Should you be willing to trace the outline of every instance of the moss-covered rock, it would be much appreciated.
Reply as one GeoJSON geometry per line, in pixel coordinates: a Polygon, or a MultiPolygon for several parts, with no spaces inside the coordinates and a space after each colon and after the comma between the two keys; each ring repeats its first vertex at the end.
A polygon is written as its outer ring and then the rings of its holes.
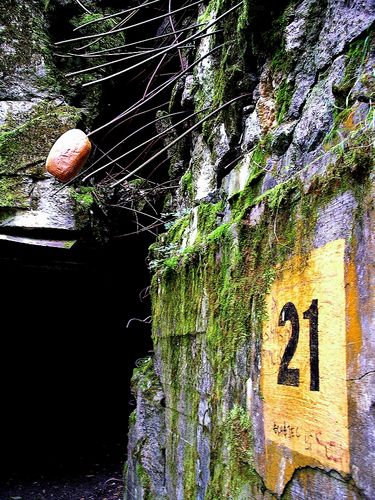
{"type": "Polygon", "coordinates": [[[33,107],[28,117],[23,123],[12,129],[11,126],[11,118],[0,130],[0,174],[7,175],[26,174],[41,178],[44,174],[44,167],[45,161],[50,149],[59,136],[71,128],[75,128],[81,117],[81,110],[58,102],[50,101],[42,101],[33,107]]]}
{"type": "Polygon", "coordinates": [[[10,0],[4,0],[0,6],[1,32],[2,43],[0,47],[1,56],[0,61],[0,71],[2,75],[0,83],[0,99],[17,100],[59,95],[61,91],[58,75],[59,74],[53,61],[51,43],[46,27],[42,2],[36,0],[26,1],[22,0],[15,3],[10,0]]]}
{"type": "MultiPolygon", "coordinates": [[[[368,417],[359,417],[360,409],[367,416],[369,411],[360,388],[350,394],[350,404],[356,406],[352,435],[359,426],[367,436],[358,447],[351,441],[354,465],[347,476],[333,460],[330,468],[306,458],[297,473],[284,471],[295,458],[287,443],[278,450],[280,461],[267,447],[264,426],[264,399],[260,383],[264,326],[269,317],[267,299],[275,281],[292,265],[296,274],[307,268],[311,251],[337,239],[345,239],[345,267],[351,258],[356,269],[362,296],[368,297],[371,260],[365,253],[373,246],[369,228],[373,222],[373,184],[372,113],[368,102],[371,85],[368,22],[369,2],[349,8],[346,2],[336,2],[333,11],[330,1],[306,1],[300,2],[282,2],[268,13],[267,3],[245,1],[237,15],[230,16],[220,26],[223,30],[212,44],[224,41],[228,44],[195,71],[195,106],[217,106],[244,90],[250,93],[246,109],[239,106],[220,114],[193,138],[191,168],[182,176],[176,206],[185,208],[152,247],[152,269],[153,337],[157,370],[165,394],[166,458],[165,480],[168,498],[222,498],[243,499],[279,498],[306,499],[323,494],[328,483],[332,498],[338,498],[337,494],[360,499],[360,490],[374,492],[375,486],[370,476],[372,457],[368,444],[372,435],[368,417]],[[217,155],[214,133],[223,126],[228,136],[221,145],[226,148],[221,176],[216,175],[217,155]],[[195,197],[202,170],[212,182],[209,196],[195,197]]],[[[200,21],[211,20],[231,6],[230,2],[212,0],[201,14],[200,21]]],[[[373,374],[370,358],[374,348],[368,342],[361,356],[369,372],[359,369],[365,379],[373,374]]],[[[368,312],[362,311],[366,339],[371,335],[368,325],[368,312]]],[[[201,42],[197,57],[208,51],[211,44],[201,42]]],[[[347,325],[357,321],[355,314],[346,318],[347,325]]],[[[353,287],[354,278],[344,286],[353,287]]],[[[352,297],[346,307],[353,307],[352,297]]]]}

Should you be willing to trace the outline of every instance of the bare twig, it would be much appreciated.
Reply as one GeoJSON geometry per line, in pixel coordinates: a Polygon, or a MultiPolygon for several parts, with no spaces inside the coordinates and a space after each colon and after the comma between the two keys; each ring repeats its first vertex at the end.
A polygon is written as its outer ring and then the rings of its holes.
{"type": "Polygon", "coordinates": [[[203,118],[198,123],[191,127],[165,147],[160,150],[154,155],[143,163],[133,171],[128,174],[124,177],[112,184],[111,187],[114,187],[123,182],[150,163],[157,157],[165,152],[176,144],[186,136],[201,125],[207,120],[211,118],[216,114],[231,104],[238,100],[248,96],[250,94],[244,94],[233,99],[220,106],[203,118]]]}
{"type": "MultiPolygon", "coordinates": [[[[181,112],[178,112],[167,114],[157,118],[152,121],[147,123],[141,127],[140,127],[135,130],[130,134],[121,140],[94,162],[90,165],[90,169],[94,166],[106,156],[113,151],[123,144],[132,137],[138,134],[145,129],[152,125],[153,125],[161,120],[182,114],[186,114],[188,112],[184,111],[179,111],[181,112]]],[[[156,108],[159,109],[159,107],[156,108]]]]}
{"type": "MultiPolygon", "coordinates": [[[[161,14],[163,15],[158,16],[139,22],[135,24],[123,27],[113,30],[98,33],[90,35],[86,35],[79,37],[63,40],[55,43],[55,45],[60,45],[80,41],[92,39],[100,38],[127,30],[135,28],[154,21],[160,19],[165,19],[165,13],[161,14]]],[[[199,0],[195,2],[174,10],[172,14],[183,11],[193,6],[201,4],[204,0],[199,0]]]]}
{"type": "Polygon", "coordinates": [[[150,324],[152,320],[152,318],[153,317],[149,316],[144,319],[143,320],[138,318],[131,318],[128,322],[126,326],[126,328],[129,328],[130,324],[134,321],[136,321],[141,322],[146,324],[150,324]]]}
{"type": "Polygon", "coordinates": [[[141,99],[139,100],[122,113],[110,121],[102,125],[88,134],[90,136],[96,133],[110,125],[120,120],[148,102],[172,85],[179,79],[190,71],[204,59],[209,56],[217,50],[223,47],[226,44],[222,44],[215,47],[201,57],[189,66],[184,71],[179,73],[165,83],[159,86],[159,88],[155,89],[152,94],[145,99],[141,99]]]}
{"type": "MultiPolygon", "coordinates": [[[[89,72],[109,66],[145,55],[150,53],[163,51],[163,53],[166,52],[163,48],[156,48],[141,52],[140,52],[118,59],[114,60],[98,65],[85,68],[74,72],[68,73],[64,76],[69,77],[89,72]]],[[[172,50],[174,47],[174,45],[170,45],[168,48],[172,50]]]]}
{"type": "Polygon", "coordinates": [[[153,0],[149,2],[144,2],[144,3],[138,6],[134,7],[121,11],[117,12],[113,14],[106,15],[100,18],[91,20],[87,22],[80,25],[73,29],[73,31],[76,31],[85,27],[92,24],[107,20],[112,18],[117,17],[135,10],[139,11],[142,7],[147,7],[152,4],[159,2],[161,0],[153,0]]]}
{"type": "MultiPolygon", "coordinates": [[[[168,32],[168,33],[163,34],[145,39],[127,44],[122,45],[114,47],[103,49],[85,54],[75,54],[68,53],[69,55],[73,55],[79,57],[83,57],[91,55],[102,55],[105,53],[119,49],[126,48],[139,45],[139,44],[164,38],[171,37],[172,33],[168,32]]],[[[180,33],[199,27],[203,26],[207,23],[201,23],[199,24],[192,25],[182,29],[177,30],[176,33],[180,33]]]]}
{"type": "MultiPolygon", "coordinates": [[[[176,48],[187,43],[202,34],[206,31],[212,26],[216,24],[223,18],[238,8],[244,2],[242,1],[233,7],[225,12],[220,16],[219,16],[205,27],[197,33],[190,36],[183,41],[174,44],[170,47],[176,48]]],[[[150,57],[130,67],[124,69],[118,72],[84,84],[82,86],[84,87],[92,85],[97,83],[102,82],[125,73],[158,57],[165,52],[162,51],[157,54],[150,57]]],[[[168,46],[164,51],[167,52],[172,49],[168,46]]],[[[209,32],[207,36],[210,36],[209,32]]]]}
{"type": "Polygon", "coordinates": [[[157,134],[131,149],[127,151],[118,157],[104,165],[87,175],[82,179],[82,183],[85,181],[93,175],[106,168],[116,162],[148,144],[152,141],[158,140],[169,132],[175,129],[176,126],[180,125],[188,120],[201,113],[207,110],[207,108],[202,109],[191,114],[187,117],[185,117],[174,125],[169,127],[163,131],[157,134]]]}
{"type": "MultiPolygon", "coordinates": [[[[168,5],[168,16],[170,25],[175,39],[175,43],[179,42],[178,41],[178,36],[177,36],[173,20],[172,9],[171,0],[169,0],[168,5]]],[[[181,68],[182,72],[185,68],[185,66],[181,50],[181,48],[176,49],[178,50],[181,68]]]]}
{"type": "Polygon", "coordinates": [[[92,11],[91,11],[83,5],[80,1],[81,0],[75,0],[78,5],[80,5],[81,8],[87,12],[87,13],[92,14],[92,11]]]}
{"type": "Polygon", "coordinates": [[[155,69],[150,78],[148,81],[146,88],[143,94],[143,98],[147,97],[148,91],[156,75],[160,68],[163,64],[167,55],[168,54],[164,54],[160,60],[155,68],[155,69]]]}

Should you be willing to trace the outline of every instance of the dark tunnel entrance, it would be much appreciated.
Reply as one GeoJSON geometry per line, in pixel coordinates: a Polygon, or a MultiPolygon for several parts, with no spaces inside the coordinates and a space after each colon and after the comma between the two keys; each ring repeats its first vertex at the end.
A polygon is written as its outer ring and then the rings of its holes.
{"type": "Polygon", "coordinates": [[[10,478],[20,481],[45,475],[66,476],[88,472],[95,464],[115,466],[120,475],[126,456],[127,419],[134,406],[130,392],[130,378],[136,359],[145,356],[151,347],[149,324],[134,321],[126,328],[127,322],[132,318],[145,318],[150,314],[148,299],[140,300],[139,295],[148,285],[149,278],[145,261],[148,244],[147,237],[137,237],[118,241],[100,249],[48,249],[2,244],[0,268],[1,284],[2,323],[0,375],[2,416],[0,485],[5,485],[10,478]]]}
{"type": "MultiPolygon", "coordinates": [[[[126,458],[128,415],[135,407],[130,390],[130,378],[137,358],[146,356],[152,347],[149,324],[135,321],[125,328],[131,318],[144,319],[150,315],[150,305],[146,297],[142,302],[138,295],[149,286],[149,276],[145,261],[149,246],[164,225],[164,219],[174,207],[163,203],[176,188],[185,166],[180,161],[172,171],[168,171],[168,153],[156,158],[147,169],[113,192],[111,183],[162,149],[166,144],[156,124],[157,109],[171,114],[171,122],[157,121],[161,127],[170,127],[191,113],[193,109],[178,110],[170,100],[172,84],[143,107],[135,108],[133,113],[94,134],[91,163],[93,172],[109,160],[134,149],[134,153],[112,168],[100,171],[87,180],[79,179],[74,188],[96,188],[101,205],[105,206],[98,216],[112,238],[140,231],[132,237],[114,239],[102,249],[76,246],[71,249],[47,249],[0,241],[0,304],[2,315],[0,358],[0,399],[3,419],[0,429],[0,500],[16,497],[28,500],[51,498],[59,500],[90,500],[104,497],[72,494],[36,497],[8,487],[8,483],[19,484],[33,481],[41,476],[71,479],[80,475],[90,475],[95,465],[115,467],[119,477],[126,458]],[[149,140],[147,147],[134,148],[149,140]],[[152,234],[145,231],[151,227],[152,234]]],[[[84,80],[70,80],[66,101],[76,107],[88,106],[94,116],[76,125],[90,133],[121,114],[150,91],[172,80],[181,70],[177,52],[160,67],[154,60],[144,68],[102,83],[98,95],[81,86],[84,80]]],[[[164,10],[156,6],[141,11],[138,20],[157,18],[152,22],[127,34],[126,43],[133,44],[157,35],[156,47],[173,42],[166,19],[160,19],[160,13],[167,12],[168,2],[163,2],[164,10]]],[[[78,3],[51,2],[47,15],[52,42],[74,36],[71,20],[82,12],[78,3]]],[[[80,59],[63,57],[54,61],[61,74],[87,66],[80,59]]],[[[197,5],[178,15],[176,22],[186,29],[186,23],[197,17],[197,5]]],[[[105,0],[100,5],[123,8],[122,2],[105,0]]],[[[187,120],[176,129],[180,134],[192,124],[187,120]]],[[[182,92],[180,85],[177,101],[182,92]]]]}

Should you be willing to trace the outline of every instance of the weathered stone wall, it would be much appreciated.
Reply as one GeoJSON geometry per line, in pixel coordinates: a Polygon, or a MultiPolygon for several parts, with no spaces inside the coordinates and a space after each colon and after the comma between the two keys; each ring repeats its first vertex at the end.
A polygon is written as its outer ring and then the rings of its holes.
{"type": "MultiPolygon", "coordinates": [[[[228,43],[201,63],[186,80],[184,89],[176,90],[173,105],[177,110],[194,102],[196,109],[209,105],[211,109],[242,93],[247,94],[241,104],[236,103],[202,126],[189,145],[192,158],[174,158],[186,167],[177,193],[168,205],[176,214],[176,221],[151,249],[154,354],[136,369],[133,386],[138,406],[131,418],[126,498],[213,499],[223,498],[368,499],[375,497],[374,452],[375,365],[374,228],[373,112],[371,108],[374,86],[371,60],[373,9],[370,1],[308,0],[271,5],[249,0],[220,25],[224,32],[200,41],[197,58],[222,41],[228,43]]],[[[213,1],[201,10],[200,21],[214,18],[231,6],[229,2],[213,1]]]]}
{"type": "Polygon", "coordinates": [[[89,188],[75,191],[68,188],[61,190],[61,185],[45,171],[45,162],[50,149],[59,136],[71,128],[86,127],[99,111],[98,106],[100,91],[96,90],[83,96],[79,94],[78,81],[70,85],[65,78],[62,69],[67,70],[67,65],[57,68],[51,32],[51,24],[55,9],[59,9],[60,15],[66,7],[66,18],[60,18],[58,22],[62,27],[82,17],[80,7],[76,4],[76,11],[60,0],[48,1],[41,0],[21,1],[3,0],[0,6],[0,204],[1,238],[25,241],[21,235],[30,230],[45,231],[45,236],[62,230],[67,238],[74,238],[78,230],[88,223],[90,208],[93,202],[89,188]]]}

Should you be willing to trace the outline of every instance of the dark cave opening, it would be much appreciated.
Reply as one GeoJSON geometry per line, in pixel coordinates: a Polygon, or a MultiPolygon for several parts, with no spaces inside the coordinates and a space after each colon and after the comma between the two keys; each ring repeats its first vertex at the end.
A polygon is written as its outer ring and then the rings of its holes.
{"type": "MultiPolygon", "coordinates": [[[[1,338],[0,382],[3,422],[0,432],[0,500],[3,486],[8,480],[23,482],[40,477],[73,477],[91,470],[93,465],[112,466],[120,473],[126,458],[128,416],[135,406],[130,390],[130,380],[136,359],[146,356],[152,347],[149,323],[134,321],[126,327],[131,318],[144,319],[150,315],[150,303],[144,292],[150,281],[146,261],[149,246],[156,236],[145,231],[127,238],[118,238],[121,234],[134,232],[141,226],[129,210],[126,189],[120,188],[112,194],[108,189],[105,210],[94,209],[100,225],[106,226],[108,242],[100,246],[93,243],[92,235],[86,233],[71,250],[39,248],[2,242],[0,248],[0,274],[2,281],[3,334],[1,338]]],[[[168,113],[171,86],[128,121],[120,121],[92,136],[94,153],[88,163],[95,161],[124,137],[146,124],[151,125],[114,152],[119,155],[154,136],[158,131],[153,123],[158,106],[168,113]]],[[[101,84],[98,117],[89,121],[91,131],[111,120],[143,95],[155,67],[154,61],[140,73],[136,72],[101,84]]],[[[71,35],[69,19],[78,14],[77,7],[51,3],[49,14],[51,38],[55,41],[71,35]]],[[[130,158],[90,179],[86,186],[106,186],[107,177],[125,169],[158,151],[164,145],[163,138],[151,143],[150,148],[135,152],[130,158]]],[[[168,155],[164,154],[142,173],[142,182],[152,190],[160,183],[176,184],[168,171],[168,155]]],[[[167,28],[158,20],[137,31],[128,32],[128,43],[154,35],[167,28]]],[[[153,81],[153,86],[158,86],[180,70],[176,53],[173,58],[168,58],[161,75],[153,81]]],[[[66,101],[78,107],[85,104],[85,96],[79,82],[72,81],[71,93],[66,95],[66,101]]],[[[150,198],[143,210],[154,216],[162,212],[166,190],[160,195],[150,198]]],[[[63,74],[71,69],[64,59],[55,59],[63,74]]],[[[160,14],[161,10],[153,8],[141,15],[151,16],[160,14]]],[[[147,226],[151,218],[147,215],[139,222],[147,226]]],[[[101,167],[109,158],[105,155],[96,166],[101,167]]],[[[155,233],[164,228],[159,218],[155,233]]],[[[73,61],[72,69],[81,69],[80,63],[73,61]]],[[[182,118],[179,114],[170,121],[174,124],[182,118]]],[[[188,126],[185,122],[177,131],[182,132],[188,126]]],[[[82,129],[88,126],[83,119],[82,129]]],[[[79,188],[79,181],[72,186],[79,188]]]]}
{"type": "Polygon", "coordinates": [[[148,298],[140,299],[139,294],[147,287],[149,279],[145,259],[149,242],[146,236],[117,241],[97,249],[79,248],[73,250],[20,248],[13,245],[3,245],[1,250],[2,304],[3,327],[1,341],[0,383],[3,422],[0,430],[1,454],[0,485],[6,478],[17,477],[23,480],[43,475],[52,476],[74,475],[89,470],[93,464],[114,465],[120,474],[126,458],[127,419],[134,406],[130,392],[130,377],[137,358],[145,356],[151,348],[150,325],[135,320],[126,328],[131,317],[143,319],[151,314],[148,298]]]}

